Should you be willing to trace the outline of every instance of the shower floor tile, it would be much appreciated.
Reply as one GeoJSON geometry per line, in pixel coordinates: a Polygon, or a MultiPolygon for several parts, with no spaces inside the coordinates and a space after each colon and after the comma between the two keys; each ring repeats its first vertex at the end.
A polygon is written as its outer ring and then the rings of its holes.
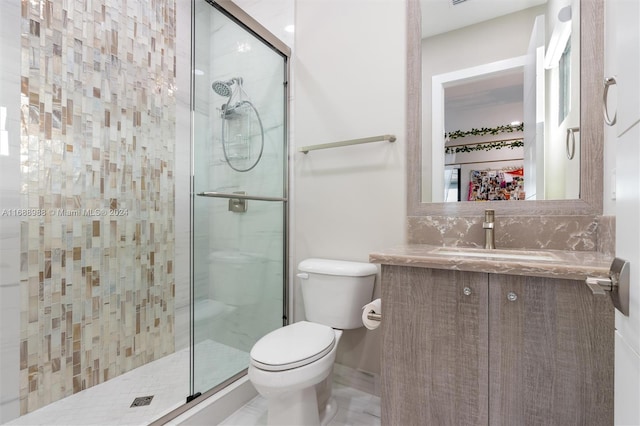
{"type": "MultiPolygon", "coordinates": [[[[81,425],[86,426],[97,425],[147,425],[155,419],[184,404],[189,391],[189,366],[190,350],[187,348],[142,366],[99,385],[85,390],[13,420],[7,425],[47,425],[81,425]],[[150,405],[131,406],[135,398],[153,396],[150,405]]],[[[196,344],[196,388],[204,392],[208,389],[199,389],[206,384],[218,383],[248,366],[248,354],[231,347],[209,340],[196,344]],[[224,364],[228,369],[218,372],[214,378],[208,369],[224,364]]]]}

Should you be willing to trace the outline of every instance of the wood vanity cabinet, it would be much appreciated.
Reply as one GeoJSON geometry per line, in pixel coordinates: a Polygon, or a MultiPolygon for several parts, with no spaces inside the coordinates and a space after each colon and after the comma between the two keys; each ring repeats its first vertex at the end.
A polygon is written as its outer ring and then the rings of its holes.
{"type": "Polygon", "coordinates": [[[614,326],[613,307],[608,297],[593,295],[582,281],[518,276],[400,266],[382,265],[382,298],[383,302],[381,390],[382,425],[608,425],[613,424],[613,351],[614,326]]]}
{"type": "Polygon", "coordinates": [[[487,274],[420,268],[401,267],[382,265],[382,303],[383,315],[382,326],[381,404],[383,425],[464,425],[487,424],[488,414],[488,309],[487,274]],[[465,288],[470,288],[469,296],[464,295],[465,288]]]}

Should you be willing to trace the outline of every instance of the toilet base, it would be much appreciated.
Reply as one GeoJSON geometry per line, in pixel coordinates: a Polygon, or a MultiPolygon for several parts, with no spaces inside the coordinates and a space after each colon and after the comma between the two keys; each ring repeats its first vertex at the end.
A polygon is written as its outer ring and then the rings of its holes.
{"type": "Polygon", "coordinates": [[[327,403],[324,411],[320,419],[320,425],[325,426],[334,418],[338,410],[338,405],[334,397],[330,397],[329,401],[327,403]]]}
{"type": "Polygon", "coordinates": [[[268,412],[267,425],[272,426],[283,426],[287,425],[296,426],[326,426],[335,416],[338,410],[338,406],[334,397],[330,397],[323,410],[318,410],[316,392],[314,386],[300,391],[283,395],[280,397],[268,399],[268,412]]]}
{"type": "Polygon", "coordinates": [[[315,388],[311,387],[289,393],[285,393],[277,396],[268,398],[268,412],[267,425],[271,426],[282,425],[301,426],[299,425],[319,426],[320,422],[318,409],[315,388]]]}

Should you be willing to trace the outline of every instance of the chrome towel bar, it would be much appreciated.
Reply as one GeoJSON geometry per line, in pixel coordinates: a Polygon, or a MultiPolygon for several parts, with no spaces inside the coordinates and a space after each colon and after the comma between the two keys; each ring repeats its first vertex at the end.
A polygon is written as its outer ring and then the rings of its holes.
{"type": "Polygon", "coordinates": [[[388,135],[383,135],[357,139],[346,140],[337,142],[322,144],[306,146],[299,148],[298,151],[306,154],[310,151],[315,150],[325,149],[339,147],[354,145],[366,143],[384,141],[395,142],[396,140],[395,135],[388,135]]]}
{"type": "Polygon", "coordinates": [[[282,197],[272,197],[251,195],[234,193],[226,193],[211,191],[206,191],[195,194],[199,196],[218,198],[230,199],[251,200],[261,201],[282,202],[287,202],[289,199],[282,197]]]}

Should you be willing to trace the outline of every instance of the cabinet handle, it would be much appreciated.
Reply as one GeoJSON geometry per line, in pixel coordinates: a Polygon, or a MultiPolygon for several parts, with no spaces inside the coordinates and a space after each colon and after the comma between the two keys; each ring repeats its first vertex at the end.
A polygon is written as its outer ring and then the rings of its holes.
{"type": "Polygon", "coordinates": [[[613,85],[617,84],[615,77],[608,77],[604,79],[603,105],[603,111],[605,124],[609,126],[613,126],[616,122],[617,116],[617,111],[614,115],[612,119],[609,116],[607,108],[607,102],[609,87],[613,85]]]}
{"type": "Polygon", "coordinates": [[[465,296],[469,296],[473,293],[472,292],[471,288],[467,287],[464,287],[463,292],[463,293],[465,296]]]}
{"type": "Polygon", "coordinates": [[[518,297],[516,293],[514,292],[509,292],[507,295],[507,300],[511,302],[512,302],[516,301],[518,297]]]}

